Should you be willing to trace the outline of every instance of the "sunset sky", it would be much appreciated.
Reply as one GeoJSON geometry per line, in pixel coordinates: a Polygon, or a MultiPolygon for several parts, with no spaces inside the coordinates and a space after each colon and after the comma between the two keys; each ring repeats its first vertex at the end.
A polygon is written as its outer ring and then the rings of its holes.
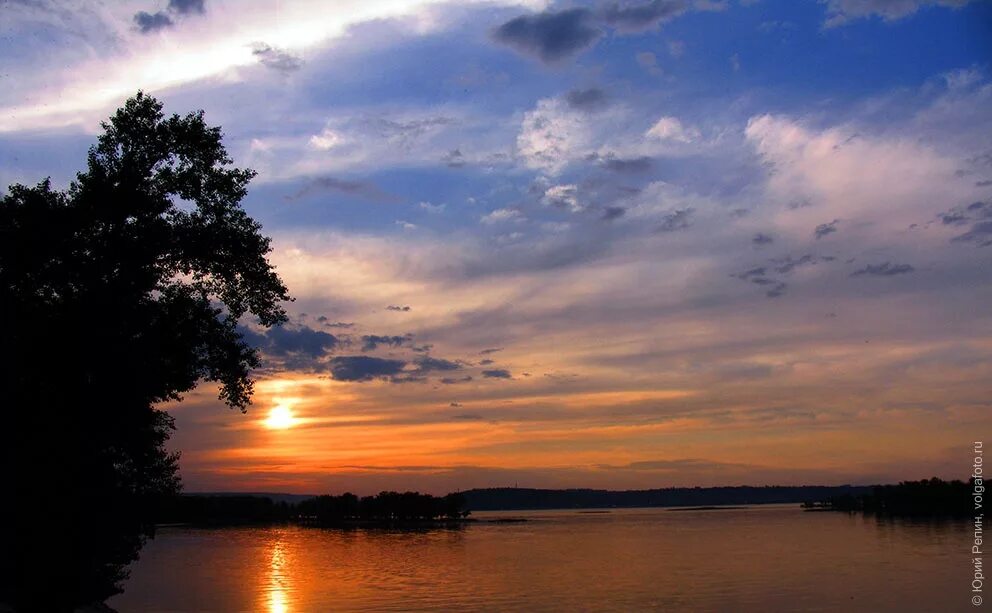
{"type": "Polygon", "coordinates": [[[0,0],[0,185],[51,178],[63,188],[81,168],[103,120],[139,88],[161,99],[168,113],[204,109],[208,124],[221,125],[234,163],[259,171],[243,204],[273,240],[271,260],[295,297],[287,326],[267,331],[246,320],[244,333],[265,355],[253,405],[246,416],[226,408],[208,384],[171,407],[186,491],[376,492],[388,488],[434,492],[490,486],[640,488],[693,485],[869,483],[970,475],[972,442],[992,432],[992,3],[982,0],[655,0],[651,2],[461,1],[0,0]]]}

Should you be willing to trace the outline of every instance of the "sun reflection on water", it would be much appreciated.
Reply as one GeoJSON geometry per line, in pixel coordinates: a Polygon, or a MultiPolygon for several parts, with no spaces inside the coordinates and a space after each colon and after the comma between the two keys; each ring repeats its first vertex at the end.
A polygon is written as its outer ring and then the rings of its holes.
{"type": "Polygon", "coordinates": [[[284,542],[280,539],[273,543],[271,549],[266,590],[268,594],[268,613],[287,613],[291,611],[288,600],[288,596],[290,589],[290,583],[287,570],[288,563],[284,542]]]}

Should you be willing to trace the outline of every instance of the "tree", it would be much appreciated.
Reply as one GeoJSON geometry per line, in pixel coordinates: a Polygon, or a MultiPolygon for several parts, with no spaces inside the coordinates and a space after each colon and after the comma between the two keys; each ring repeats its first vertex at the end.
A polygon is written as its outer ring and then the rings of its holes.
{"type": "Polygon", "coordinates": [[[180,399],[202,381],[217,382],[224,403],[245,412],[252,395],[251,370],[259,365],[258,354],[240,336],[237,323],[252,315],[265,327],[286,321],[281,303],[291,298],[267,259],[271,242],[239,205],[255,172],[232,167],[219,128],[206,126],[202,112],[165,117],[160,102],[139,92],[112,116],[88,154],[87,167],[65,191],[54,190],[47,179],[33,188],[15,184],[0,201],[0,310],[3,354],[0,450],[4,483],[14,482],[0,524],[0,600],[22,609],[56,610],[105,599],[116,592],[150,530],[157,501],[180,490],[176,456],[164,448],[174,426],[170,416],[155,406],[180,399]]]}

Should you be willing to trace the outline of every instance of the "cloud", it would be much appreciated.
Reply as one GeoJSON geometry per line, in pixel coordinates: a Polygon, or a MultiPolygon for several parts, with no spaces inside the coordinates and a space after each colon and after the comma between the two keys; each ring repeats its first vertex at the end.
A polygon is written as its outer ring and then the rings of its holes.
{"type": "Polygon", "coordinates": [[[178,14],[189,14],[193,13],[200,14],[204,14],[205,12],[204,0],[169,0],[168,8],[169,10],[178,14]]]}
{"type": "Polygon", "coordinates": [[[169,13],[173,15],[205,14],[204,0],[170,0],[166,11],[159,11],[155,13],[149,13],[145,11],[140,11],[134,15],[133,20],[142,34],[147,34],[176,25],[169,13]]]}
{"type": "Polygon", "coordinates": [[[618,219],[624,215],[627,211],[623,207],[617,206],[609,206],[603,209],[603,213],[601,219],[607,221],[618,219]]]}
{"type": "Polygon", "coordinates": [[[490,369],[488,370],[483,370],[481,374],[485,378],[507,379],[511,379],[512,377],[511,373],[505,369],[490,369]]]}
{"type": "Polygon", "coordinates": [[[166,28],[172,27],[174,23],[167,13],[163,12],[149,13],[144,11],[140,11],[134,15],[133,20],[141,33],[146,34],[151,33],[166,28]]]}
{"type": "Polygon", "coordinates": [[[384,191],[374,184],[369,182],[348,180],[331,177],[318,177],[307,182],[296,192],[286,197],[289,201],[297,200],[321,192],[335,192],[347,194],[369,200],[384,202],[391,202],[396,200],[395,196],[384,191]]]}
{"type": "Polygon", "coordinates": [[[700,133],[696,128],[689,126],[684,126],[678,118],[670,116],[663,116],[656,121],[646,133],[646,136],[664,141],[669,141],[681,143],[690,143],[700,139],[700,133]]]}
{"type": "Polygon", "coordinates": [[[345,138],[340,134],[327,126],[321,133],[312,135],[308,141],[309,145],[315,149],[322,151],[327,151],[345,143],[345,138]]]}
{"type": "Polygon", "coordinates": [[[831,222],[817,225],[814,231],[814,238],[818,240],[828,235],[837,231],[837,226],[839,219],[835,219],[831,222]]]}
{"type": "MultiPolygon", "coordinates": [[[[263,42],[257,42],[252,44],[252,54],[257,57],[260,63],[266,67],[280,72],[287,73],[295,71],[301,68],[304,63],[302,59],[286,51],[271,46],[263,42]]],[[[317,143],[318,148],[326,149],[331,147],[327,146],[329,142],[326,136],[322,140],[316,136],[311,138],[311,143],[317,143]]]]}
{"type": "Polygon", "coordinates": [[[271,327],[260,332],[256,332],[246,328],[240,330],[246,342],[268,355],[282,357],[295,354],[312,358],[318,358],[333,350],[341,344],[342,340],[331,334],[304,326],[293,327],[284,325],[271,327]]]}
{"type": "Polygon", "coordinates": [[[882,262],[884,263],[874,265],[870,264],[850,274],[851,277],[862,276],[891,276],[911,273],[915,270],[911,265],[905,264],[893,264],[889,262],[882,262]]]}
{"type": "Polygon", "coordinates": [[[571,109],[586,112],[593,112],[604,108],[609,105],[609,101],[605,91],[599,88],[594,87],[586,89],[573,89],[566,93],[565,99],[571,109]]]}
{"type": "Polygon", "coordinates": [[[790,256],[786,256],[779,258],[774,258],[768,261],[773,265],[774,270],[782,274],[786,274],[791,273],[794,269],[811,265],[815,265],[821,262],[831,262],[836,259],[832,256],[820,256],[813,254],[805,254],[797,258],[790,256]]]}
{"type": "Polygon", "coordinates": [[[361,337],[362,343],[362,351],[375,351],[379,346],[384,345],[390,347],[399,347],[406,343],[412,342],[413,337],[409,334],[402,336],[365,335],[361,337]]]}
{"type": "Polygon", "coordinates": [[[554,175],[558,174],[573,160],[582,158],[593,146],[595,137],[587,113],[574,111],[569,105],[556,98],[540,99],[534,109],[524,114],[520,132],[516,141],[518,153],[523,157],[526,166],[554,175]]]}
{"type": "Polygon", "coordinates": [[[685,0],[654,0],[641,4],[624,4],[614,3],[601,10],[600,15],[602,21],[622,32],[640,32],[654,28],[660,23],[670,20],[688,10],[690,4],[685,0]]]}
{"type": "Polygon", "coordinates": [[[374,379],[387,379],[401,374],[406,364],[403,360],[387,359],[368,356],[336,356],[330,360],[328,364],[334,380],[360,382],[370,381],[374,379]]]}
{"type": "Polygon", "coordinates": [[[429,202],[423,201],[418,203],[418,207],[423,210],[429,213],[434,214],[440,214],[445,210],[446,206],[445,204],[433,204],[429,202]]]}
{"type": "Polygon", "coordinates": [[[470,382],[473,380],[473,377],[467,375],[459,378],[445,377],[440,379],[439,382],[445,385],[451,385],[470,382]]]}
{"type": "Polygon", "coordinates": [[[466,159],[460,149],[456,148],[447,152],[442,157],[442,161],[447,166],[451,168],[462,168],[466,163],[466,159]]]}
{"type": "Polygon", "coordinates": [[[602,33],[595,25],[590,12],[585,9],[578,8],[561,11],[519,16],[499,26],[492,34],[495,40],[513,48],[519,52],[549,64],[557,63],[574,55],[592,45],[602,33]]]}
{"type": "Polygon", "coordinates": [[[970,231],[953,238],[952,241],[957,242],[965,242],[974,243],[980,247],[986,247],[992,245],[992,221],[983,221],[973,225],[970,231]]]}
{"type": "Polygon", "coordinates": [[[820,256],[813,254],[805,254],[796,258],[789,255],[781,257],[768,259],[766,265],[755,267],[739,273],[732,274],[731,276],[758,286],[764,288],[766,296],[770,298],[777,298],[785,294],[788,284],[781,278],[791,274],[795,269],[815,265],[821,262],[830,262],[836,259],[831,256],[820,256]]]}
{"type": "MultiPolygon", "coordinates": [[[[767,197],[780,206],[779,211],[772,213],[777,232],[799,239],[809,235],[810,229],[822,224],[825,210],[834,218],[847,220],[858,229],[859,239],[885,240],[923,217],[932,217],[935,204],[973,199],[973,188],[965,181],[956,180],[954,174],[959,165],[957,157],[940,153],[913,132],[903,135],[899,130],[891,129],[884,135],[874,135],[863,125],[846,125],[818,130],[810,128],[801,121],[762,114],[749,119],[745,132],[747,142],[755,148],[765,166],[767,197]]],[[[833,222],[822,229],[829,232],[833,222]]]]}
{"type": "Polygon", "coordinates": [[[893,21],[904,18],[916,12],[923,7],[938,6],[942,7],[961,8],[972,0],[820,0],[820,4],[827,4],[827,18],[824,25],[828,27],[835,27],[856,19],[877,16],[887,21],[893,21]]]}
{"type": "Polygon", "coordinates": [[[507,208],[499,208],[480,218],[481,223],[489,225],[505,222],[509,222],[514,221],[519,222],[525,219],[519,210],[507,208]]]}
{"type": "Polygon", "coordinates": [[[787,288],[787,284],[779,279],[769,277],[767,268],[763,266],[753,268],[743,272],[730,275],[732,276],[755,285],[765,288],[766,296],[770,298],[776,298],[782,296],[787,288]]]}
{"type": "Polygon", "coordinates": [[[974,243],[980,247],[992,246],[992,220],[992,203],[980,201],[976,201],[966,206],[958,206],[938,215],[943,225],[952,226],[972,225],[970,230],[952,238],[952,242],[962,242],[974,243]]]}
{"type": "Polygon", "coordinates": [[[754,235],[752,239],[752,243],[759,246],[773,243],[774,241],[773,237],[767,234],[761,233],[759,232],[754,235]]]}
{"type": "Polygon", "coordinates": [[[574,213],[582,211],[585,207],[578,201],[578,187],[573,184],[562,184],[548,187],[545,191],[542,197],[542,201],[545,205],[567,210],[574,213]]]}
{"type": "Polygon", "coordinates": [[[632,174],[637,174],[649,172],[653,167],[653,161],[651,157],[643,156],[633,158],[625,159],[610,156],[605,159],[603,163],[604,167],[614,172],[632,174]]]}
{"type": "Polygon", "coordinates": [[[479,352],[480,355],[487,355],[498,352],[502,351],[504,349],[501,347],[496,347],[492,348],[487,348],[480,351],[479,352]]]}
{"type": "Polygon", "coordinates": [[[414,359],[414,364],[416,365],[419,372],[425,373],[437,371],[450,371],[459,370],[463,367],[459,363],[444,359],[430,357],[431,356],[420,356],[414,359]]]}
{"type": "Polygon", "coordinates": [[[666,233],[684,230],[690,227],[690,218],[694,211],[692,208],[680,209],[665,215],[662,219],[661,224],[656,228],[656,232],[662,233],[666,233]]]}

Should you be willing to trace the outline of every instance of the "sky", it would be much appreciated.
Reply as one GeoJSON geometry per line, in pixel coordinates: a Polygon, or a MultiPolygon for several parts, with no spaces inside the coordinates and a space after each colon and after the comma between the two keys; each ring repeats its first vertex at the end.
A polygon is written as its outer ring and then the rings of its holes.
{"type": "Polygon", "coordinates": [[[632,489],[679,486],[876,483],[931,477],[968,478],[974,442],[992,433],[992,61],[992,2],[981,0],[657,0],[645,2],[462,1],[0,0],[0,183],[69,185],[106,117],[139,89],[158,97],[171,114],[203,109],[208,123],[221,126],[234,163],[259,171],[242,205],[273,239],[270,259],[290,290],[289,323],[269,331],[246,319],[243,334],[263,353],[254,402],[246,415],[225,407],[208,383],[170,406],[186,491],[374,492],[389,488],[439,493],[476,487],[581,487],[632,489]]]}

